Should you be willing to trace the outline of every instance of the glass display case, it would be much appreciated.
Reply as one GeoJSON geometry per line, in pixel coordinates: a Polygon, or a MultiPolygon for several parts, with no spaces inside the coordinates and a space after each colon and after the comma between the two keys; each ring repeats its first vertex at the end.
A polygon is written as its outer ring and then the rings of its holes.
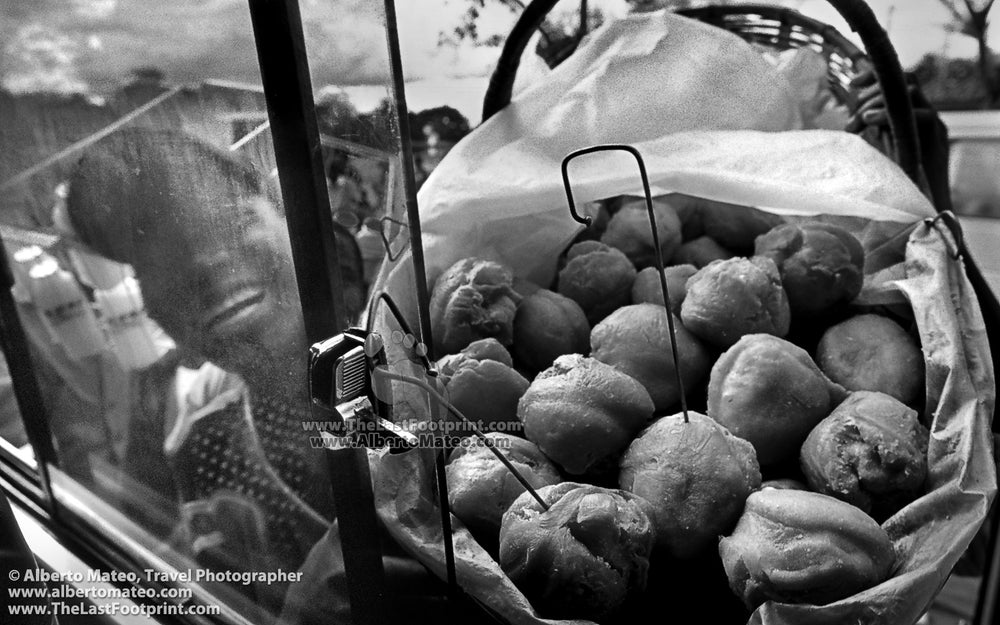
{"type": "MultiPolygon", "coordinates": [[[[5,282],[0,289],[0,325],[6,370],[0,378],[0,480],[5,496],[80,554],[93,570],[124,575],[113,583],[154,593],[131,600],[162,622],[305,625],[315,623],[541,622],[534,595],[500,568],[497,550],[451,509],[447,460],[504,424],[524,436],[516,397],[505,417],[485,418],[510,398],[487,386],[462,399],[450,382],[469,362],[495,359],[454,342],[450,324],[471,309],[489,331],[475,338],[504,338],[499,316],[516,329],[515,309],[538,291],[558,290],[556,266],[569,244],[600,236],[574,222],[562,202],[575,206],[567,170],[540,191],[547,213],[514,197],[534,184],[530,164],[543,173],[579,147],[542,120],[553,111],[574,111],[572,97],[545,111],[535,80],[564,80],[565,66],[596,21],[649,20],[646,2],[617,17],[576,1],[559,20],[545,19],[557,1],[537,0],[504,12],[512,27],[491,82],[481,84],[485,110],[475,144],[459,143],[470,131],[468,119],[446,105],[412,112],[406,102],[423,87],[406,81],[407,43],[422,23],[419,8],[390,0],[175,3],[73,2],[71,10],[26,9],[10,32],[15,62],[0,79],[0,238],[5,282]],[[431,293],[457,255],[517,267],[502,286],[473,281],[476,293],[444,322],[431,293]],[[502,176],[511,166],[486,148],[515,144],[521,130],[532,137],[510,177],[482,191],[496,205],[442,208],[440,197],[461,197],[464,181],[441,181],[445,175],[502,176]],[[538,240],[546,242],[551,267],[533,262],[538,240]],[[441,159],[457,142],[466,170],[441,159]],[[511,114],[509,104],[522,96],[530,105],[511,114]]],[[[685,9],[683,18],[724,29],[774,57],[803,48],[817,51],[836,100],[823,113],[842,114],[853,102],[851,81],[870,60],[861,49],[825,25],[783,8],[731,6],[685,9]]],[[[975,559],[963,558],[962,588],[927,581],[945,611],[920,616],[932,625],[956,602],[979,623],[991,622],[996,596],[995,520],[988,516],[975,559]]],[[[890,110],[888,155],[917,185],[925,184],[905,86],[882,50],[874,54],[890,110]]],[[[611,179],[623,161],[579,162],[580,212],[598,221],[644,188],[611,179]],[[617,190],[602,195],[593,179],[617,190]]],[[[507,340],[503,384],[527,384],[543,369],[507,340]]],[[[719,567],[704,572],[696,565],[689,581],[668,578],[674,598],[704,582],[725,586],[719,567]]],[[[490,451],[547,513],[528,470],[490,451]]],[[[1000,323],[995,299],[962,291],[961,298],[978,298],[991,335],[1000,323]]],[[[871,231],[881,263],[902,239],[871,231]]],[[[920,222],[960,246],[949,221],[928,217],[920,222]]],[[[557,478],[621,486],[562,466],[557,478]]],[[[900,303],[881,290],[873,308],[890,315],[900,303]]],[[[642,172],[650,215],[666,174],[649,185],[642,172]]],[[[577,351],[591,356],[591,328],[603,319],[585,317],[586,339],[577,351]]],[[[726,594],[726,614],[750,615],[733,595],[726,594]]],[[[830,2],[856,18],[863,2],[830,2]]],[[[979,463],[991,452],[965,439],[979,463]]],[[[988,479],[982,477],[982,501],[993,498],[988,479]]],[[[587,536],[585,516],[572,530],[587,536]]],[[[636,114],[637,126],[660,128],[636,114]]],[[[690,384],[704,395],[707,379],[690,384]]]]}

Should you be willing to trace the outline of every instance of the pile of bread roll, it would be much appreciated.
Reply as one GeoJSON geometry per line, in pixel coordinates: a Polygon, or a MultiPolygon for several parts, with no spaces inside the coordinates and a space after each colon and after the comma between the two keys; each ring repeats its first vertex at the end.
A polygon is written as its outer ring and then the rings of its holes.
{"type": "MultiPolygon", "coordinates": [[[[928,431],[917,415],[924,402],[924,359],[912,320],[855,304],[864,282],[864,249],[854,234],[829,222],[784,219],[756,209],[673,195],[653,199],[669,300],[663,301],[645,199],[618,197],[601,203],[599,218],[564,252],[554,284],[532,285],[498,262],[467,257],[446,270],[433,286],[430,310],[442,378],[452,403],[469,419],[495,431],[488,437],[537,491],[531,494],[481,442],[460,446],[449,456],[448,475],[451,508],[545,618],[620,622],[675,592],[708,591],[685,582],[693,578],[706,585],[722,580],[743,617],[766,600],[824,605],[878,584],[890,577],[896,556],[881,523],[925,492],[928,431]]],[[[703,604],[695,614],[712,614],[703,604]]]]}

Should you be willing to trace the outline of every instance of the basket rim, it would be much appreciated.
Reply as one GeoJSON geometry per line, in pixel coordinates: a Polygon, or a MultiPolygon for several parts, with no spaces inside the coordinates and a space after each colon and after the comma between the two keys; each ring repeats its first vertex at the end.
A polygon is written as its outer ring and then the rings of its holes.
{"type": "MultiPolygon", "coordinates": [[[[920,146],[914,112],[904,72],[892,42],[865,0],[826,0],[840,14],[862,42],[869,67],[880,86],[888,119],[888,132],[885,139],[885,151],[917,185],[926,190],[927,180],[922,168],[920,146]]],[[[531,0],[524,9],[508,36],[489,82],[483,102],[482,121],[486,121],[510,103],[513,92],[513,85],[523,52],[535,31],[559,0],[531,0]]],[[[769,5],[763,10],[760,5],[719,5],[704,10],[739,15],[739,11],[757,10],[784,16],[801,22],[800,27],[820,25],[815,32],[843,44],[846,40],[833,27],[808,17],[789,7],[769,5]]],[[[843,68],[832,67],[831,58],[843,56],[839,54],[824,57],[828,66],[828,74],[834,75],[834,95],[839,87],[845,89],[844,97],[850,109],[854,90],[852,79],[848,74],[838,75],[843,68]]],[[[850,47],[846,47],[848,61],[854,55],[850,47]]],[[[576,43],[568,47],[570,54],[576,43]]]]}
{"type": "Polygon", "coordinates": [[[710,4],[679,9],[675,13],[731,32],[751,44],[766,46],[779,51],[790,50],[807,47],[823,55],[826,62],[829,85],[839,103],[850,104],[853,100],[850,83],[859,73],[859,67],[868,62],[868,55],[836,28],[790,7],[758,3],[719,5],[710,4]],[[747,18],[738,21],[732,18],[747,18]]]}
{"type": "Polygon", "coordinates": [[[679,9],[674,13],[708,22],[706,18],[718,20],[733,16],[756,16],[780,20],[783,25],[796,26],[810,31],[822,37],[825,44],[839,51],[843,57],[856,61],[868,57],[865,52],[833,26],[809,16],[794,8],[778,5],[759,3],[749,3],[730,5],[716,5],[710,4],[679,9]]]}

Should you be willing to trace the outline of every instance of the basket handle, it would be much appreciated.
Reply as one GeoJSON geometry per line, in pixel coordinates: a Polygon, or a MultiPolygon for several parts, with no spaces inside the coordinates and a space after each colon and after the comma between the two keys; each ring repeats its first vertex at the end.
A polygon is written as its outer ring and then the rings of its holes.
{"type": "MultiPolygon", "coordinates": [[[[919,187],[925,187],[915,120],[903,71],[894,47],[865,0],[828,0],[857,34],[862,41],[876,76],[882,88],[892,141],[894,160],[919,187]]],[[[520,16],[505,43],[485,95],[483,109],[484,122],[510,103],[514,82],[522,55],[532,35],[559,0],[533,0],[520,16]]]]}

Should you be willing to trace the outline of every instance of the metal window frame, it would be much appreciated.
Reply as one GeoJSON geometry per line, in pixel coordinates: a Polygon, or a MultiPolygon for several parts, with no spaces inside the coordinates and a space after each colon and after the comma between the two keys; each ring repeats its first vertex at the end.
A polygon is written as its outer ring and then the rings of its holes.
{"type": "Polygon", "coordinates": [[[35,455],[38,490],[34,490],[32,476],[24,472],[23,468],[6,457],[0,465],[2,473],[21,477],[20,483],[29,493],[34,502],[54,518],[58,516],[58,504],[52,495],[48,467],[58,465],[53,437],[32,361],[29,344],[19,317],[13,294],[14,278],[10,267],[5,243],[0,236],[0,348],[7,359],[11,382],[27,437],[35,455]]]}
{"type": "MultiPolygon", "coordinates": [[[[347,321],[341,287],[337,249],[322,157],[322,141],[319,133],[300,11],[297,0],[249,0],[250,10],[286,216],[308,343],[317,343],[345,330],[347,321]]],[[[353,622],[359,625],[378,625],[388,622],[388,603],[367,452],[360,449],[326,450],[334,501],[350,504],[336,506],[353,622]]],[[[418,299],[421,340],[431,346],[428,298],[409,129],[393,0],[384,0],[385,23],[393,86],[410,243],[418,299]]],[[[339,421],[340,415],[312,406],[315,419],[339,421]]]]}

